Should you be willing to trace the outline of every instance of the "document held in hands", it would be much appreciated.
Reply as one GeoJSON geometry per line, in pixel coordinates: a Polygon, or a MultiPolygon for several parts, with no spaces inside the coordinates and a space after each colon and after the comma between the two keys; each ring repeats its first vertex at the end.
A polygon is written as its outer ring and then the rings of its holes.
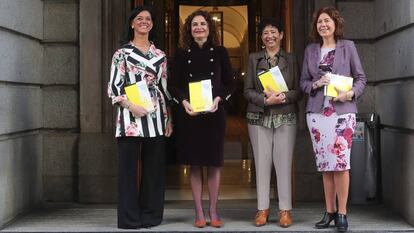
{"type": "Polygon", "coordinates": [[[213,104],[212,91],[211,79],[207,79],[201,81],[189,83],[190,104],[193,109],[194,112],[202,112],[209,111],[212,107],[213,104]]]}
{"type": "Polygon", "coordinates": [[[148,88],[145,80],[144,80],[137,82],[129,86],[125,87],[125,91],[129,101],[134,104],[143,107],[149,112],[151,112],[155,110],[148,88]]]}
{"type": "Polygon", "coordinates": [[[333,74],[331,73],[327,73],[327,74],[330,78],[330,84],[324,87],[324,94],[325,96],[336,97],[338,96],[338,90],[346,92],[352,89],[353,82],[353,78],[345,76],[333,74]]]}
{"type": "Polygon", "coordinates": [[[271,90],[274,92],[284,92],[288,91],[288,88],[281,72],[277,65],[268,71],[265,72],[258,75],[260,81],[265,91],[269,91],[271,90]]]}

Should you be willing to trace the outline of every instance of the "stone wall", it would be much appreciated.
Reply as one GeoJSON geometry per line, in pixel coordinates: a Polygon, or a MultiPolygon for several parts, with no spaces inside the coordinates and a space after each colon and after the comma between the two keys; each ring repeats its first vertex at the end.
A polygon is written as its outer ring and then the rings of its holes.
{"type": "Polygon", "coordinates": [[[19,214],[23,213],[41,201],[42,189],[42,136],[40,132],[43,117],[42,104],[43,100],[41,87],[42,79],[43,46],[41,44],[43,37],[43,3],[39,0],[32,1],[18,0],[2,0],[0,4],[0,51],[1,57],[0,68],[1,72],[0,79],[0,229],[9,221],[19,214]]]}
{"type": "Polygon", "coordinates": [[[375,17],[373,29],[376,35],[375,48],[376,55],[375,64],[375,82],[376,108],[381,118],[382,129],[381,134],[381,152],[382,166],[383,200],[385,204],[403,216],[410,224],[414,225],[414,183],[414,98],[413,90],[414,86],[414,45],[412,41],[414,37],[414,0],[397,1],[399,3],[382,0],[375,0],[375,17]]]}
{"type": "Polygon", "coordinates": [[[23,213],[42,201],[74,201],[77,197],[76,161],[77,157],[77,141],[79,129],[79,61],[78,31],[79,27],[78,1],[72,0],[2,0],[0,4],[0,54],[2,55],[0,83],[0,216],[0,228],[16,216],[23,213]]]}

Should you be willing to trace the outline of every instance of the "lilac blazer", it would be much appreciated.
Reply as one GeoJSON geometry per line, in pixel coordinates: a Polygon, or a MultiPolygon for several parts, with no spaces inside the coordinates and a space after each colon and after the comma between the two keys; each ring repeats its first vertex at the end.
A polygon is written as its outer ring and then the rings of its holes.
{"type": "MultiPolygon", "coordinates": [[[[366,85],[367,80],[360,61],[354,42],[349,40],[338,40],[336,44],[334,61],[332,71],[332,73],[346,76],[354,78],[352,90],[354,91],[355,95],[353,99],[344,103],[340,102],[334,102],[334,106],[338,114],[351,113],[357,113],[356,101],[362,94],[366,85]]],[[[324,89],[320,88],[312,91],[312,83],[320,79],[320,77],[324,75],[318,68],[321,54],[321,47],[319,43],[312,43],[307,46],[305,50],[301,76],[300,81],[300,86],[303,91],[309,95],[306,108],[306,112],[321,113],[323,109],[324,95],[324,89]]]]}

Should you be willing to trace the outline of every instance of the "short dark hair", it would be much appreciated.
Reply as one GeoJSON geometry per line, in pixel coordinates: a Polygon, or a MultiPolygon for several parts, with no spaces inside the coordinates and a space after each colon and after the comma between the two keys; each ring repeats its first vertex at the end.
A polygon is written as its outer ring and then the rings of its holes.
{"type": "Polygon", "coordinates": [[[149,40],[154,42],[155,38],[155,23],[154,25],[155,17],[151,7],[144,5],[140,5],[135,8],[130,12],[125,29],[125,32],[123,36],[119,42],[121,46],[126,44],[133,40],[134,38],[134,31],[131,27],[131,24],[135,17],[139,14],[144,11],[148,11],[150,13],[151,19],[153,23],[153,27],[149,33],[149,40]]]}
{"type": "Polygon", "coordinates": [[[191,23],[195,16],[202,16],[207,22],[209,29],[209,34],[207,39],[207,43],[208,42],[212,43],[213,46],[217,46],[219,43],[218,35],[215,24],[210,14],[206,11],[201,10],[197,10],[188,16],[185,21],[182,33],[182,46],[185,48],[189,48],[194,39],[191,33],[191,23]]]}
{"type": "Polygon", "coordinates": [[[279,32],[283,32],[284,30],[282,22],[271,17],[266,17],[262,19],[259,24],[259,33],[262,34],[266,26],[271,26],[277,28],[279,32]]]}
{"type": "Polygon", "coordinates": [[[326,13],[334,21],[335,25],[334,39],[336,40],[344,38],[344,25],[345,21],[343,17],[341,16],[339,11],[335,8],[331,6],[326,6],[328,7],[323,7],[318,10],[318,11],[314,13],[312,23],[310,34],[310,40],[314,42],[319,42],[321,45],[323,41],[317,30],[317,22],[319,17],[322,13],[326,13]]]}

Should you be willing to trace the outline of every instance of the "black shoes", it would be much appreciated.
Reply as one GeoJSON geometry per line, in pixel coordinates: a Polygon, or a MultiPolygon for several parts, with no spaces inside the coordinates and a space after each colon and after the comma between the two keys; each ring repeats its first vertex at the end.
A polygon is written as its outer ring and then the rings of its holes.
{"type": "Polygon", "coordinates": [[[348,228],[348,224],[346,215],[342,214],[338,214],[337,212],[333,213],[331,213],[325,212],[321,220],[315,224],[315,227],[319,229],[328,228],[333,219],[335,224],[335,225],[339,233],[340,232],[346,232],[348,228]]]}
{"type": "Polygon", "coordinates": [[[341,232],[346,232],[348,228],[348,224],[346,215],[342,214],[337,214],[337,217],[335,225],[336,225],[338,231],[341,232]]]}
{"type": "Polygon", "coordinates": [[[315,227],[319,229],[327,228],[329,227],[332,220],[334,220],[336,226],[337,215],[339,215],[335,212],[336,213],[331,213],[325,212],[321,220],[315,224],[315,227]]]}

